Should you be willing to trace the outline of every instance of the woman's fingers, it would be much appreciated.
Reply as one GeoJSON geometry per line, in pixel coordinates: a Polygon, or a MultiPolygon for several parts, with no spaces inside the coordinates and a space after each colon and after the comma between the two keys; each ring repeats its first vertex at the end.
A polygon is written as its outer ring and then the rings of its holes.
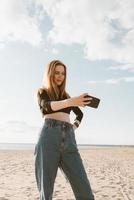
{"type": "Polygon", "coordinates": [[[92,97],[84,97],[84,102],[88,102],[88,101],[92,100],[92,97]]]}
{"type": "Polygon", "coordinates": [[[83,94],[79,96],[74,98],[74,105],[79,106],[85,107],[86,105],[91,103],[92,97],[89,97],[88,93],[83,93],[83,94]]]}
{"type": "Polygon", "coordinates": [[[84,95],[84,102],[83,100],[84,106],[84,107],[89,104],[90,104],[92,99],[94,98],[90,97],[89,97],[88,93],[86,98],[84,95]]]}

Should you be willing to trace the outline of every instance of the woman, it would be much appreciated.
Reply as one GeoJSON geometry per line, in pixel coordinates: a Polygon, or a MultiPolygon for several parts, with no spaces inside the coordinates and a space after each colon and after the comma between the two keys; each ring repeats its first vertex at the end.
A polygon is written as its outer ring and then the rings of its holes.
{"type": "Polygon", "coordinates": [[[90,103],[91,98],[87,97],[84,97],[87,93],[81,95],[76,97],[70,97],[65,89],[66,83],[66,67],[61,61],[57,60],[53,60],[48,64],[47,73],[47,83],[46,88],[43,84],[43,87],[38,89],[37,94],[38,102],[42,115],[44,118],[44,122],[39,135],[38,141],[35,147],[35,174],[37,185],[39,192],[40,196],[40,200],[51,200],[53,195],[54,183],[57,174],[58,166],[62,171],[62,172],[70,183],[75,196],[77,200],[94,200],[94,196],[92,192],[90,184],[86,173],[84,167],[77,145],[75,138],[75,134],[74,130],[79,127],[80,124],[83,117],[83,113],[78,106],[83,107],[90,103]],[[76,115],[76,117],[73,124],[70,123],[69,115],[72,110],[76,115]]]}

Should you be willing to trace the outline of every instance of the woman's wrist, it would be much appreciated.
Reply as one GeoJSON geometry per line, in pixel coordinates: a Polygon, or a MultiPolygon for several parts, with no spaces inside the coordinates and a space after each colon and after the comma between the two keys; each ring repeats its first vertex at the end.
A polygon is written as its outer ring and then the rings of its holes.
{"type": "Polygon", "coordinates": [[[78,120],[75,120],[75,123],[74,121],[73,126],[74,130],[78,128],[80,123],[78,120]]]}
{"type": "Polygon", "coordinates": [[[78,125],[79,127],[80,121],[76,119],[75,119],[75,122],[74,122],[78,128],[78,125]]]}
{"type": "Polygon", "coordinates": [[[67,101],[68,107],[77,106],[75,103],[75,97],[73,97],[66,99],[67,101]]]}

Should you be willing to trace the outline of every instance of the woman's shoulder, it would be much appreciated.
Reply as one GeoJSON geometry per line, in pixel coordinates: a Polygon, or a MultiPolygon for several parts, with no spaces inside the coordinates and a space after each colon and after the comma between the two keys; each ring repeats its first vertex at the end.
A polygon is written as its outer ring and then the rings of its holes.
{"type": "Polygon", "coordinates": [[[67,98],[71,98],[70,94],[67,92],[66,93],[67,98]]]}
{"type": "Polygon", "coordinates": [[[37,94],[38,95],[48,94],[48,92],[47,88],[41,87],[39,89],[38,87],[37,94]]]}

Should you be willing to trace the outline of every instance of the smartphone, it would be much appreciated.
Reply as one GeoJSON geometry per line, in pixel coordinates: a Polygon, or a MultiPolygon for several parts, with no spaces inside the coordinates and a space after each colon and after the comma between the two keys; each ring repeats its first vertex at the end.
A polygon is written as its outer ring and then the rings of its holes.
{"type": "MultiPolygon", "coordinates": [[[[91,102],[90,103],[85,106],[88,106],[95,108],[98,108],[100,101],[100,99],[96,97],[90,95],[86,95],[83,97],[89,97],[93,99],[90,100],[91,102]]],[[[88,102],[89,100],[85,100],[87,101],[83,101],[85,102],[88,102]]]]}

